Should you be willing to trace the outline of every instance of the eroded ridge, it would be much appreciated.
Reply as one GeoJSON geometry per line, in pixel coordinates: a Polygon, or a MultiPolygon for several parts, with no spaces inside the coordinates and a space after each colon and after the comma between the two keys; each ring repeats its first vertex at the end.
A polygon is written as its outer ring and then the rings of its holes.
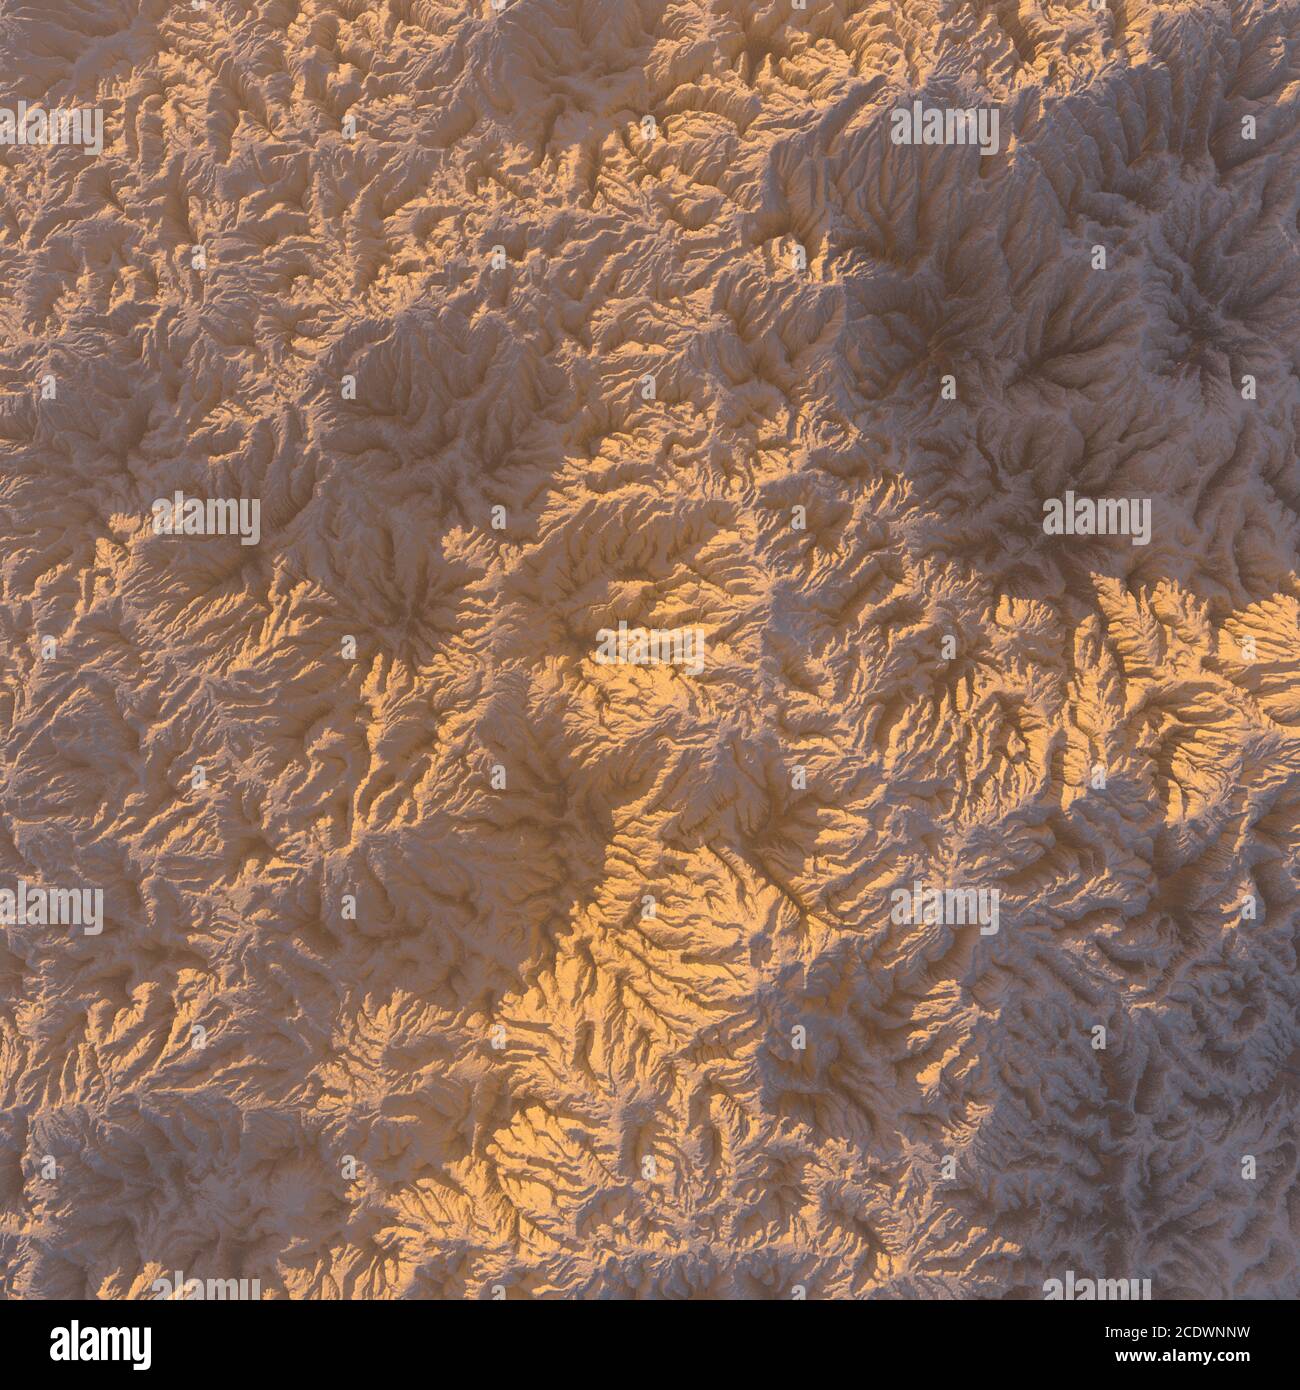
{"type": "Polygon", "coordinates": [[[33,101],[103,113],[103,141],[7,142],[0,112],[0,750],[0,1293],[28,1297],[171,1297],[192,1278],[255,1281],[259,1297],[1042,1297],[1052,1279],[1148,1279],[1158,1298],[1297,1296],[1296,957],[1300,735],[1297,424],[1300,11],[1293,3],[1145,3],[553,0],[116,6],[56,1],[6,10],[0,53],[33,101]]]}

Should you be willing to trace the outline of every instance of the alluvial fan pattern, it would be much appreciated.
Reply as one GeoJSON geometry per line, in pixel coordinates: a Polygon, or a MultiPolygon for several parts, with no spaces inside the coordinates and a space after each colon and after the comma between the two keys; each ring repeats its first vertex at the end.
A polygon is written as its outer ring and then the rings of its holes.
{"type": "Polygon", "coordinates": [[[17,921],[0,928],[0,1293],[22,1297],[149,1297],[159,1275],[258,1279],[263,1298],[1038,1298],[1053,1277],[1150,1278],[1155,1298],[1295,1297],[1300,1291],[1296,930],[1300,909],[1300,5],[1260,0],[806,0],[520,0],[485,2],[18,0],[0,17],[1,100],[103,107],[105,149],[0,147],[0,885],[101,886],[103,932],[17,921]],[[1000,148],[893,143],[890,113],[913,105],[998,111],[1000,148]],[[1150,539],[1046,532],[1045,503],[1067,496],[1150,499],[1150,539]],[[897,919],[895,892],[937,882],[999,891],[999,929],[897,919]],[[158,534],[154,500],[260,498],[261,536],[158,534]],[[598,661],[600,631],[697,629],[703,666],[598,661]]]}

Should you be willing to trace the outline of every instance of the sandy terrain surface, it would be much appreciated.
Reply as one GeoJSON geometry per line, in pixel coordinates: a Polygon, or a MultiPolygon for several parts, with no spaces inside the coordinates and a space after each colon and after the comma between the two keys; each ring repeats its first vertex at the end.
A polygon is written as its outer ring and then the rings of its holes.
{"type": "Polygon", "coordinates": [[[488,2],[18,0],[0,14],[0,101],[102,110],[103,148],[0,143],[0,914],[0,1256],[3,1296],[154,1298],[162,1278],[244,1280],[263,1298],[1041,1298],[1052,1279],[1149,1279],[1155,1298],[1300,1296],[1296,930],[1300,900],[1300,5],[1260,0],[520,0],[488,2]],[[987,146],[925,135],[928,111],[983,113],[987,146]]]}

